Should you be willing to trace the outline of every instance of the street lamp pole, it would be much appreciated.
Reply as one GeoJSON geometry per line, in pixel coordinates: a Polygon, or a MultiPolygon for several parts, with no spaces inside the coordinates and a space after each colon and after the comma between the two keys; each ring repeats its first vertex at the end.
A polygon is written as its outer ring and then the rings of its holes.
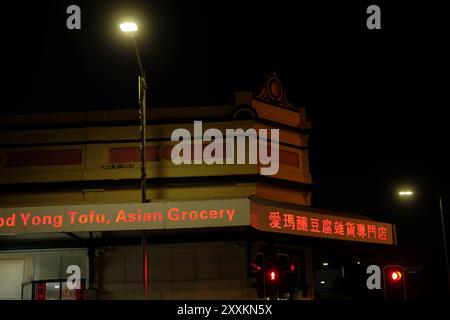
{"type": "MultiPolygon", "coordinates": [[[[441,221],[442,235],[444,254],[447,276],[448,295],[450,298],[450,266],[448,254],[447,241],[446,233],[444,216],[443,203],[442,197],[440,193],[438,193],[438,197],[440,213],[441,221]]],[[[398,195],[402,197],[410,197],[414,195],[414,192],[410,190],[402,190],[398,192],[398,195]]],[[[422,193],[430,198],[434,198],[434,195],[425,193],[422,193]]]]}
{"type": "MultiPolygon", "coordinates": [[[[147,198],[146,191],[147,193],[146,181],[147,177],[146,168],[146,119],[147,121],[146,112],[146,106],[147,86],[145,72],[141,60],[137,42],[133,36],[133,41],[137,58],[139,64],[140,74],[138,78],[138,94],[139,108],[140,130],[140,145],[141,189],[141,203],[147,203],[147,198]]],[[[147,234],[145,230],[141,230],[142,251],[143,263],[143,279],[144,295],[148,296],[148,257],[147,238],[147,234]]]]}
{"type": "Polygon", "coordinates": [[[445,257],[447,274],[448,288],[449,292],[448,293],[450,297],[450,267],[448,254],[447,243],[446,231],[445,229],[444,214],[442,197],[440,194],[438,195],[439,201],[440,212],[441,218],[441,222],[443,238],[444,253],[445,257]]]}
{"type": "Polygon", "coordinates": [[[140,74],[138,78],[139,85],[138,88],[139,109],[140,129],[140,146],[141,168],[141,203],[147,203],[146,190],[146,178],[147,178],[145,161],[146,155],[146,104],[147,86],[145,74],[145,71],[142,64],[139,51],[137,41],[133,36],[133,41],[135,49],[137,59],[139,64],[140,74]]]}
{"type": "MultiPolygon", "coordinates": [[[[133,42],[136,55],[139,66],[138,87],[139,118],[140,122],[140,147],[141,195],[141,203],[148,203],[146,194],[147,190],[146,181],[147,177],[146,168],[146,119],[147,121],[146,112],[146,104],[147,90],[146,73],[142,63],[137,41],[136,36],[138,29],[136,23],[132,22],[127,22],[120,25],[121,30],[132,37],[133,42]]],[[[144,296],[147,297],[148,293],[148,277],[149,273],[147,240],[147,234],[145,230],[141,230],[142,258],[143,262],[142,267],[143,282],[144,296]]]]}
{"type": "MultiPolygon", "coordinates": [[[[147,85],[145,75],[145,70],[143,69],[136,40],[133,38],[140,69],[140,74],[138,78],[139,85],[138,89],[139,101],[140,134],[141,181],[141,203],[147,203],[147,197],[146,193],[147,191],[146,180],[147,179],[146,166],[146,105],[147,85]]],[[[141,230],[142,251],[143,263],[143,280],[144,292],[145,298],[148,294],[148,257],[147,238],[147,234],[145,230],[141,230]]]]}

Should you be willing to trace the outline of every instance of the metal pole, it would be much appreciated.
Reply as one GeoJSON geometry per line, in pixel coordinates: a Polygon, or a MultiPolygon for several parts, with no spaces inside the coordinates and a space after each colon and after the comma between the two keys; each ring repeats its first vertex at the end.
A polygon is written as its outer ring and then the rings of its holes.
{"type": "Polygon", "coordinates": [[[148,297],[148,259],[147,240],[147,235],[145,231],[143,230],[141,235],[142,243],[142,247],[143,267],[143,281],[144,297],[148,297]]]}
{"type": "MultiPolygon", "coordinates": [[[[133,37],[133,41],[140,71],[138,92],[139,100],[140,135],[141,181],[141,203],[147,203],[146,189],[147,191],[146,182],[147,177],[146,170],[146,107],[147,85],[145,75],[145,71],[142,64],[136,39],[133,37]]],[[[148,293],[148,259],[147,238],[147,234],[145,230],[142,230],[141,235],[143,265],[142,263],[143,282],[144,296],[147,297],[148,293]]]]}
{"type": "Polygon", "coordinates": [[[141,168],[141,203],[147,203],[146,190],[146,180],[147,176],[146,171],[146,95],[147,87],[145,77],[145,75],[141,75],[139,78],[139,101],[140,109],[139,113],[140,117],[140,146],[141,168]]]}
{"type": "Polygon", "coordinates": [[[141,76],[145,76],[145,72],[142,64],[140,55],[139,51],[138,44],[135,37],[133,37],[133,42],[135,50],[136,55],[138,62],[140,73],[141,76]]]}
{"type": "MultiPolygon", "coordinates": [[[[146,182],[147,177],[146,170],[146,93],[147,87],[144,73],[139,78],[139,98],[140,112],[139,110],[140,118],[140,145],[141,167],[141,203],[147,203],[146,189],[147,191],[146,182]]],[[[142,246],[142,251],[143,263],[142,267],[143,275],[143,282],[144,296],[147,297],[148,293],[148,259],[147,236],[146,231],[142,230],[141,234],[142,246]]]]}
{"type": "MultiPolygon", "coordinates": [[[[141,142],[140,145],[141,167],[141,203],[147,203],[147,199],[146,192],[147,189],[146,184],[147,175],[146,174],[146,93],[147,87],[144,74],[139,75],[139,80],[140,120],[140,138],[141,142]]],[[[141,235],[142,241],[143,273],[143,277],[144,297],[147,297],[148,293],[148,259],[147,236],[146,231],[142,229],[141,235]]]]}
{"type": "Polygon", "coordinates": [[[443,204],[441,195],[439,193],[439,202],[441,219],[442,231],[443,236],[444,254],[445,258],[448,282],[448,288],[449,292],[448,293],[450,297],[450,270],[448,254],[447,243],[446,232],[445,228],[444,215],[443,204]]]}
{"type": "Polygon", "coordinates": [[[146,107],[147,85],[145,76],[145,71],[142,64],[141,60],[138,46],[137,42],[135,38],[133,38],[133,41],[137,59],[138,61],[140,73],[138,80],[139,87],[138,88],[139,109],[140,127],[140,146],[141,168],[141,203],[147,203],[146,192],[146,167],[145,163],[146,159],[145,155],[146,151],[146,107]]]}

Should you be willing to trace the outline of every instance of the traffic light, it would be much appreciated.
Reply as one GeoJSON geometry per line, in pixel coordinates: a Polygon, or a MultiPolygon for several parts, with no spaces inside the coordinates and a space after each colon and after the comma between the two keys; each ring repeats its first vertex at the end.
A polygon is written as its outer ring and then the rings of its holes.
{"type": "Polygon", "coordinates": [[[269,260],[266,267],[265,274],[265,298],[273,299],[277,299],[278,298],[278,294],[280,287],[280,282],[281,282],[279,269],[275,261],[271,260],[269,260]]]}
{"type": "Polygon", "coordinates": [[[299,268],[294,260],[292,255],[285,254],[279,253],[276,258],[278,268],[281,274],[280,277],[280,283],[277,291],[281,294],[289,294],[289,298],[290,300],[297,289],[297,287],[299,268]]]}
{"type": "Polygon", "coordinates": [[[292,299],[295,292],[301,289],[298,282],[299,278],[300,268],[297,262],[298,259],[294,259],[291,255],[281,253],[265,252],[259,252],[250,264],[251,272],[256,280],[252,285],[257,291],[258,298],[279,299],[292,299]]]}
{"type": "Polygon", "coordinates": [[[279,290],[281,287],[280,285],[282,276],[278,262],[275,255],[268,253],[260,252],[256,254],[255,260],[251,262],[251,271],[256,280],[252,285],[257,291],[258,298],[277,299],[279,290]]]}
{"type": "Polygon", "coordinates": [[[265,291],[266,281],[265,276],[264,259],[264,255],[261,251],[260,252],[256,254],[256,256],[255,260],[251,262],[251,271],[256,280],[252,285],[257,291],[257,294],[258,298],[265,298],[265,291]]]}
{"type": "Polygon", "coordinates": [[[279,280],[279,276],[277,271],[275,270],[269,270],[268,273],[269,277],[269,281],[272,282],[277,282],[279,280]]]}
{"type": "Polygon", "coordinates": [[[406,300],[405,274],[404,267],[397,265],[388,265],[383,268],[384,286],[385,300],[406,300]]]}
{"type": "Polygon", "coordinates": [[[396,282],[401,281],[402,277],[402,272],[398,271],[392,271],[390,274],[391,281],[394,283],[398,283],[396,282]]]}

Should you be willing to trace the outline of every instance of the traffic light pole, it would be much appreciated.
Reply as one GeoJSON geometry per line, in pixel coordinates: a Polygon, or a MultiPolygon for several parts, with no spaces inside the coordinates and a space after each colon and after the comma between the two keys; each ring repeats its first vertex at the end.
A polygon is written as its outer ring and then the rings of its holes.
{"type": "Polygon", "coordinates": [[[447,240],[445,227],[444,214],[442,197],[439,193],[439,203],[441,219],[442,230],[443,238],[444,253],[446,265],[447,274],[448,288],[448,294],[450,298],[450,270],[448,253],[447,244],[447,240]]]}
{"type": "Polygon", "coordinates": [[[263,276],[263,294],[265,300],[267,296],[266,283],[266,263],[265,254],[263,254],[263,268],[262,272],[263,276]]]}

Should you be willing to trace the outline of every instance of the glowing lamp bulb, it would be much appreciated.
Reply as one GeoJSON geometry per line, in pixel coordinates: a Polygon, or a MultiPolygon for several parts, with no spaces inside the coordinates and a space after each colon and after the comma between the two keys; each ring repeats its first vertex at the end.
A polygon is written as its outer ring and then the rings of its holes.
{"type": "Polygon", "coordinates": [[[120,28],[122,32],[131,33],[137,32],[138,31],[138,27],[136,23],[132,22],[125,22],[120,24],[120,28]]]}

